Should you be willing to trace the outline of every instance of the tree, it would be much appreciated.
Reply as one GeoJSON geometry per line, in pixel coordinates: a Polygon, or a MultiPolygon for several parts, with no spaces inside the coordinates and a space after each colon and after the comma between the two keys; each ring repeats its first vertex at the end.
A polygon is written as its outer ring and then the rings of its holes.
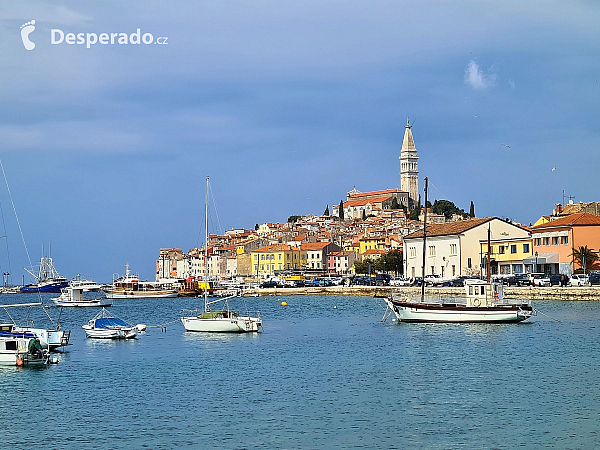
{"type": "Polygon", "coordinates": [[[344,220],[344,215],[343,200],[340,200],[339,209],[339,216],[340,220],[344,220]]]}
{"type": "Polygon", "coordinates": [[[366,212],[363,208],[362,213],[362,220],[366,220],[367,216],[366,217],[366,212]]]}
{"type": "Polygon", "coordinates": [[[259,229],[259,225],[257,224],[255,224],[255,231],[258,231],[259,229]]]}
{"type": "Polygon", "coordinates": [[[469,217],[474,218],[475,216],[475,209],[473,201],[472,200],[470,204],[469,217]]]}
{"type": "Polygon", "coordinates": [[[403,274],[403,254],[402,250],[390,250],[387,254],[383,255],[376,261],[377,269],[383,271],[388,272],[393,271],[396,276],[403,274]]]}
{"type": "Polygon", "coordinates": [[[414,208],[409,215],[409,219],[412,220],[419,220],[419,216],[421,211],[419,206],[418,206],[414,208]]]}
{"type": "Polygon", "coordinates": [[[392,210],[399,209],[400,207],[400,203],[399,205],[398,201],[396,197],[393,197],[391,204],[391,208],[392,210]]]}
{"type": "Polygon", "coordinates": [[[464,214],[464,212],[460,209],[452,202],[448,200],[435,200],[433,206],[431,207],[431,211],[436,214],[443,214],[448,221],[454,214],[464,214]]]}
{"type": "Polygon", "coordinates": [[[368,274],[369,272],[369,266],[371,266],[371,274],[375,274],[375,262],[371,259],[367,258],[361,261],[355,259],[354,266],[355,273],[360,274],[368,274]]]}
{"type": "Polygon", "coordinates": [[[294,223],[298,221],[302,216],[298,215],[293,215],[289,217],[288,216],[287,222],[290,223],[294,223]]]}
{"type": "Polygon", "coordinates": [[[598,253],[590,249],[586,246],[581,246],[577,249],[573,248],[571,256],[578,262],[585,271],[589,264],[593,263],[599,259],[598,253]]]}
{"type": "Polygon", "coordinates": [[[323,214],[324,216],[328,216],[330,215],[328,205],[327,205],[325,210],[323,214]]]}

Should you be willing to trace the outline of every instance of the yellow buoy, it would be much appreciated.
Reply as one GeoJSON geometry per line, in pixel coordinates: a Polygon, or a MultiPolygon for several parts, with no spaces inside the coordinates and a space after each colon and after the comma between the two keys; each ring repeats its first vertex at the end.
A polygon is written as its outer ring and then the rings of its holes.
{"type": "Polygon", "coordinates": [[[284,302],[281,302],[281,306],[287,306],[287,302],[286,301],[282,301],[284,302]]]}

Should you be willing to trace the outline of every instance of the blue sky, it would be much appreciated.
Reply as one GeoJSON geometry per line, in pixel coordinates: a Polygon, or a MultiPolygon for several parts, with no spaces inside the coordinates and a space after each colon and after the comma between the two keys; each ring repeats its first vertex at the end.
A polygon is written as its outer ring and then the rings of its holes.
{"type": "MultiPolygon", "coordinates": [[[[107,282],[127,261],[142,277],[152,279],[158,248],[176,246],[186,250],[198,244],[203,225],[204,179],[209,174],[220,221],[212,218],[211,232],[269,221],[283,222],[292,214],[321,214],[327,205],[337,204],[353,186],[362,191],[399,187],[399,152],[407,116],[412,120],[421,178],[430,177],[432,199],[447,198],[466,210],[473,199],[477,216],[506,216],[526,224],[549,212],[564,191],[579,201],[600,201],[597,178],[600,161],[598,97],[600,4],[590,1],[427,1],[206,1],[50,2],[0,2],[0,153],[32,260],[40,259],[42,243],[50,241],[57,268],[68,278],[80,273],[107,282]],[[137,29],[168,38],[168,45],[50,45],[50,29],[76,33],[133,32],[137,29]],[[36,29],[29,35],[36,48],[27,52],[21,42],[20,26],[34,18],[36,29]]],[[[19,283],[26,258],[5,188],[0,190],[13,281],[19,283]]],[[[0,251],[1,271],[8,269],[7,252],[0,251]]]]}

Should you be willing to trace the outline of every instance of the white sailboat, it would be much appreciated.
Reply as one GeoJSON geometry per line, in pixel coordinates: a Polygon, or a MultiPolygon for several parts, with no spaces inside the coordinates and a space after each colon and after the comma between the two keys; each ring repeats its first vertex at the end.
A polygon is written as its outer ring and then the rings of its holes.
{"type": "Polygon", "coordinates": [[[229,309],[229,299],[233,297],[228,297],[208,302],[208,266],[207,262],[208,258],[208,199],[209,177],[206,177],[205,225],[204,272],[204,311],[199,314],[197,309],[193,311],[187,310],[188,312],[195,313],[188,316],[182,316],[181,321],[186,331],[205,332],[233,333],[258,332],[262,325],[259,311],[254,317],[249,315],[243,316],[236,312],[229,309]],[[212,310],[211,306],[222,301],[226,308],[217,310],[212,310]]]}

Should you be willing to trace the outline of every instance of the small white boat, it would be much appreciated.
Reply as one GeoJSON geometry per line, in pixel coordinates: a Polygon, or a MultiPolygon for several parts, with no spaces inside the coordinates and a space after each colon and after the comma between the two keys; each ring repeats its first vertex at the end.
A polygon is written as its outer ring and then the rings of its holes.
{"type": "Polygon", "coordinates": [[[86,336],[90,338],[109,339],[131,339],[136,337],[139,330],[145,329],[145,326],[140,324],[135,326],[129,324],[121,319],[111,316],[106,309],[103,308],[94,318],[90,319],[87,324],[82,326],[86,333],[86,336]]]}
{"type": "Polygon", "coordinates": [[[52,298],[52,300],[57,306],[62,307],[102,307],[111,306],[111,302],[103,298],[85,298],[84,293],[84,288],[82,287],[78,288],[70,286],[62,289],[60,297],[52,298]]]}
{"type": "Polygon", "coordinates": [[[49,359],[49,351],[43,349],[40,342],[36,337],[29,335],[21,337],[0,335],[0,365],[14,365],[18,366],[29,365],[39,365],[48,363],[49,359]]]}
{"type": "Polygon", "coordinates": [[[60,324],[54,322],[46,309],[41,302],[37,303],[28,303],[20,304],[0,305],[12,322],[0,325],[0,329],[6,331],[10,331],[14,333],[32,333],[40,342],[43,348],[53,350],[69,345],[70,335],[70,331],[61,329],[60,324]],[[15,321],[9,311],[12,308],[19,308],[21,307],[27,307],[31,310],[35,307],[40,307],[54,327],[49,329],[45,328],[36,327],[31,319],[26,319],[25,322],[29,325],[21,326],[15,321]]]}

